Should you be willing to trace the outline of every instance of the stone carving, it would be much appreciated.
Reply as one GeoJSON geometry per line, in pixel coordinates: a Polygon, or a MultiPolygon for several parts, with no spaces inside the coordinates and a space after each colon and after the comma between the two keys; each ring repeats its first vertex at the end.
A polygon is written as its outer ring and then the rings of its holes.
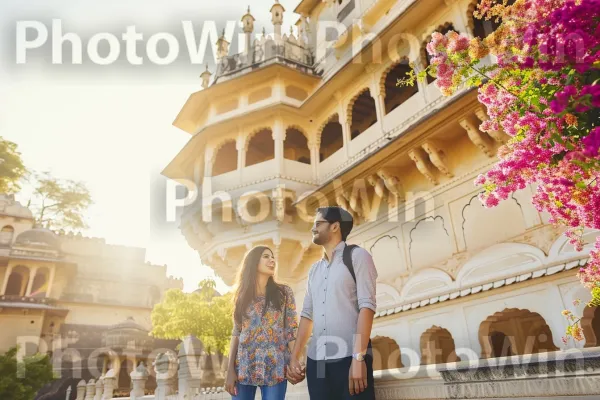
{"type": "MultiPolygon", "coordinates": [[[[597,387],[600,387],[600,352],[596,349],[507,357],[501,363],[496,360],[481,360],[461,362],[442,367],[436,371],[427,371],[427,376],[431,379],[419,379],[409,382],[403,379],[397,379],[397,375],[391,372],[384,372],[382,378],[376,382],[376,397],[383,400],[444,399],[482,399],[515,398],[525,399],[570,396],[589,396],[598,392],[597,387]]],[[[425,375],[425,367],[421,367],[425,375]]]]}
{"type": "Polygon", "coordinates": [[[384,180],[377,175],[370,175],[367,177],[367,181],[374,189],[375,193],[378,197],[383,198],[385,195],[385,184],[384,180]]]}
{"type": "MultiPolygon", "coordinates": [[[[400,170],[392,168],[386,167],[377,171],[377,175],[384,181],[385,186],[390,193],[395,195],[399,201],[404,201],[405,197],[405,192],[399,177],[400,175],[400,170]]],[[[391,202],[392,196],[388,197],[388,202],[391,202]]]]}
{"type": "Polygon", "coordinates": [[[448,273],[455,279],[458,274],[458,272],[462,266],[470,257],[470,253],[468,252],[455,253],[451,258],[450,258],[440,263],[432,265],[432,267],[444,270],[448,273]]]}
{"type": "Polygon", "coordinates": [[[428,179],[432,183],[437,186],[438,181],[433,172],[429,166],[427,162],[426,157],[423,153],[422,149],[417,148],[409,151],[408,156],[415,164],[420,173],[428,179]]]}
{"type": "Polygon", "coordinates": [[[459,121],[461,126],[467,133],[469,138],[484,154],[490,158],[494,156],[494,152],[493,147],[484,135],[478,128],[477,124],[470,118],[465,118],[459,121]]]}
{"type": "Polygon", "coordinates": [[[337,205],[345,209],[352,215],[353,219],[354,219],[356,223],[357,221],[358,216],[350,206],[348,200],[349,196],[341,187],[336,190],[336,201],[337,205]]]}
{"type": "Polygon", "coordinates": [[[550,249],[555,242],[564,232],[564,228],[553,225],[544,225],[538,229],[532,230],[528,232],[521,237],[516,239],[515,242],[529,244],[542,250],[547,256],[550,250],[550,249]]]}
{"type": "Polygon", "coordinates": [[[426,152],[429,156],[429,158],[432,163],[441,173],[450,178],[454,177],[449,168],[446,164],[445,161],[446,156],[440,148],[441,146],[433,140],[429,140],[422,145],[422,147],[426,152]]]}

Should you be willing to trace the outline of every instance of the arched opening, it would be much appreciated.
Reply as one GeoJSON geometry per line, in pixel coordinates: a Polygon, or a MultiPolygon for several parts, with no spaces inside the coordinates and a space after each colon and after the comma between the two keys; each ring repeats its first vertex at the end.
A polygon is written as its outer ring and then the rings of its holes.
{"type": "Polygon", "coordinates": [[[8,225],[3,227],[0,231],[0,246],[2,247],[9,246],[11,245],[14,234],[14,229],[12,226],[8,225]]]}
{"type": "Polygon", "coordinates": [[[329,157],[343,147],[343,130],[341,125],[339,122],[339,118],[337,114],[334,114],[324,126],[321,133],[321,139],[319,152],[320,154],[319,158],[321,162],[329,157]]]}
{"type": "Polygon", "coordinates": [[[352,119],[351,124],[351,141],[377,122],[377,116],[375,100],[371,95],[369,89],[366,89],[358,96],[352,105],[351,112],[352,119]]]}
{"type": "Polygon", "coordinates": [[[409,99],[418,92],[418,85],[408,86],[403,85],[399,86],[397,84],[398,80],[406,78],[408,73],[412,70],[407,61],[403,61],[392,68],[385,77],[385,113],[388,114],[409,99]]]}
{"type": "Polygon", "coordinates": [[[389,369],[402,368],[400,348],[394,340],[388,337],[380,337],[378,336],[372,339],[373,361],[373,370],[384,370],[389,369]]]}
{"type": "Polygon", "coordinates": [[[448,330],[434,325],[433,327],[424,332],[420,338],[421,358],[421,363],[422,365],[447,363],[460,361],[460,358],[456,355],[454,339],[448,330]]]}
{"type": "Polygon", "coordinates": [[[125,358],[121,360],[120,365],[118,376],[117,386],[117,390],[124,395],[127,395],[131,391],[132,387],[132,383],[130,375],[133,370],[133,362],[129,358],[125,358]]]}
{"type": "MultiPolygon", "coordinates": [[[[479,3],[481,3],[481,0],[478,1],[476,0],[471,5],[468,10],[468,17],[471,22],[471,26],[473,31],[474,36],[479,38],[483,40],[485,38],[492,33],[496,31],[502,22],[501,18],[497,18],[495,17],[489,20],[476,18],[474,15],[474,13],[477,9],[479,3]]],[[[515,4],[515,0],[508,0],[507,6],[511,6],[515,4]]]]}
{"type": "Polygon", "coordinates": [[[222,145],[218,150],[216,155],[213,167],[212,175],[216,176],[227,173],[233,171],[237,170],[238,153],[235,140],[231,140],[222,145]]]}
{"type": "Polygon", "coordinates": [[[46,297],[47,292],[49,283],[49,272],[47,268],[42,268],[37,270],[32,284],[32,288],[30,296],[37,297],[41,298],[46,297]]]}
{"type": "Polygon", "coordinates": [[[502,332],[495,331],[490,333],[489,340],[492,351],[490,356],[491,358],[500,357],[506,357],[514,355],[511,342],[509,338],[502,332]]]}
{"type": "Polygon", "coordinates": [[[246,167],[274,159],[274,142],[271,130],[269,129],[263,129],[254,135],[249,142],[246,155],[246,167]]]}
{"type": "Polygon", "coordinates": [[[581,321],[581,325],[585,339],[585,347],[595,347],[600,346],[600,307],[585,307],[581,321]]]}
{"type": "Polygon", "coordinates": [[[551,330],[543,318],[538,314],[525,309],[505,309],[504,311],[496,313],[488,318],[480,325],[479,334],[479,338],[482,349],[481,358],[487,358],[514,355],[532,354],[546,352],[555,351],[559,349],[554,345],[551,330]]]}
{"type": "Polygon", "coordinates": [[[6,288],[5,295],[24,296],[26,291],[30,275],[28,268],[23,266],[16,266],[12,271],[9,277],[6,288]]]}
{"type": "Polygon", "coordinates": [[[286,132],[286,138],[284,142],[284,158],[289,160],[293,160],[301,163],[310,164],[310,151],[308,147],[308,142],[306,136],[296,128],[288,128],[286,132]]]}
{"type": "MultiPolygon", "coordinates": [[[[425,67],[429,67],[431,64],[431,60],[433,57],[426,49],[427,44],[431,41],[432,38],[430,34],[425,41],[422,46],[421,54],[422,60],[424,60],[425,67]]],[[[444,35],[451,31],[457,32],[452,23],[447,23],[440,26],[433,32],[438,32],[444,35]]],[[[427,76],[427,80],[428,84],[433,82],[437,79],[433,77],[428,73],[427,76]]]]}

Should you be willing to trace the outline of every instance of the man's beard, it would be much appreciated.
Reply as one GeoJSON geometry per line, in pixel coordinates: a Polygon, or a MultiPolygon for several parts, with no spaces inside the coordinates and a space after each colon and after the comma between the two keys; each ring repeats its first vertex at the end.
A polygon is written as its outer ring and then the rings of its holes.
{"type": "Polygon", "coordinates": [[[312,242],[317,245],[321,245],[326,242],[324,241],[323,240],[320,235],[316,235],[318,236],[313,236],[312,242]]]}

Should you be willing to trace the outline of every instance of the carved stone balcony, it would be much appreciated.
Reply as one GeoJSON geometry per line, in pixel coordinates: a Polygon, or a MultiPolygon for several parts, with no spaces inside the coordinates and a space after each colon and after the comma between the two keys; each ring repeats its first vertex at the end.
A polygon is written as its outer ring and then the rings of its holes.
{"type": "Polygon", "coordinates": [[[289,38],[285,34],[281,40],[274,40],[268,37],[264,37],[255,41],[250,51],[229,56],[224,57],[218,62],[215,83],[224,79],[228,79],[274,63],[280,63],[299,70],[308,74],[314,74],[313,67],[314,61],[314,57],[310,50],[297,41],[295,37],[290,34],[289,38]]]}

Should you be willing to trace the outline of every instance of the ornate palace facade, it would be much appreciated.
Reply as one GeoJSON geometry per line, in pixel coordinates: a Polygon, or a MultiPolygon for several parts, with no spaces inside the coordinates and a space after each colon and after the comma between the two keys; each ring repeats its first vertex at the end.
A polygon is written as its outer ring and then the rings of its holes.
{"type": "Polygon", "coordinates": [[[101,239],[59,234],[35,226],[31,211],[15,200],[13,196],[0,195],[0,320],[0,353],[19,344],[24,354],[51,353],[55,372],[62,377],[37,395],[41,396],[60,392],[62,400],[68,384],[99,375],[111,368],[115,369],[118,380],[115,387],[129,391],[131,384],[129,374],[140,361],[147,362],[147,356],[159,348],[174,349],[178,341],[155,340],[148,335],[151,328],[150,313],[154,305],[160,301],[168,288],[183,288],[182,280],[166,276],[166,267],[145,263],[145,249],[108,245],[101,239]]]}
{"type": "MultiPolygon", "coordinates": [[[[478,126],[487,118],[474,90],[464,88],[448,98],[441,94],[432,77],[413,86],[397,86],[397,81],[413,69],[417,73],[430,62],[425,47],[433,31],[455,30],[473,37],[485,35],[497,27],[494,22],[476,20],[473,15],[478,0],[301,0],[294,11],[301,16],[290,34],[282,34],[284,7],[276,1],[271,10],[274,34],[253,41],[254,19],[249,10],[242,18],[247,48],[243,54],[229,55],[229,42],[221,36],[216,71],[202,73],[202,90],[190,95],[173,124],[191,135],[188,143],[162,173],[198,189],[198,200],[183,210],[181,229],[191,247],[230,285],[246,250],[261,243],[273,248],[278,259],[278,277],[292,286],[301,308],[309,268],[323,253],[311,241],[310,229],[315,208],[320,205],[341,205],[353,214],[357,223],[348,241],[365,247],[372,253],[380,276],[377,287],[378,308],[373,329],[376,369],[381,371],[469,360],[492,360],[498,357],[549,354],[565,347],[560,340],[568,324],[561,311],[568,308],[581,315],[586,339],[581,348],[600,345],[600,311],[572,305],[574,299],[589,300],[589,295],[576,278],[577,267],[584,265],[597,232],[585,232],[587,247],[580,253],[570,246],[560,230],[548,224],[548,216],[531,206],[532,187],[521,191],[492,209],[485,209],[476,197],[481,190],[472,182],[495,163],[497,150],[509,139],[504,132],[483,133],[478,126]]],[[[407,381],[406,392],[380,392],[384,399],[404,395],[415,381],[407,381]]],[[[379,382],[383,389],[391,382],[382,371],[379,382]]]]}

